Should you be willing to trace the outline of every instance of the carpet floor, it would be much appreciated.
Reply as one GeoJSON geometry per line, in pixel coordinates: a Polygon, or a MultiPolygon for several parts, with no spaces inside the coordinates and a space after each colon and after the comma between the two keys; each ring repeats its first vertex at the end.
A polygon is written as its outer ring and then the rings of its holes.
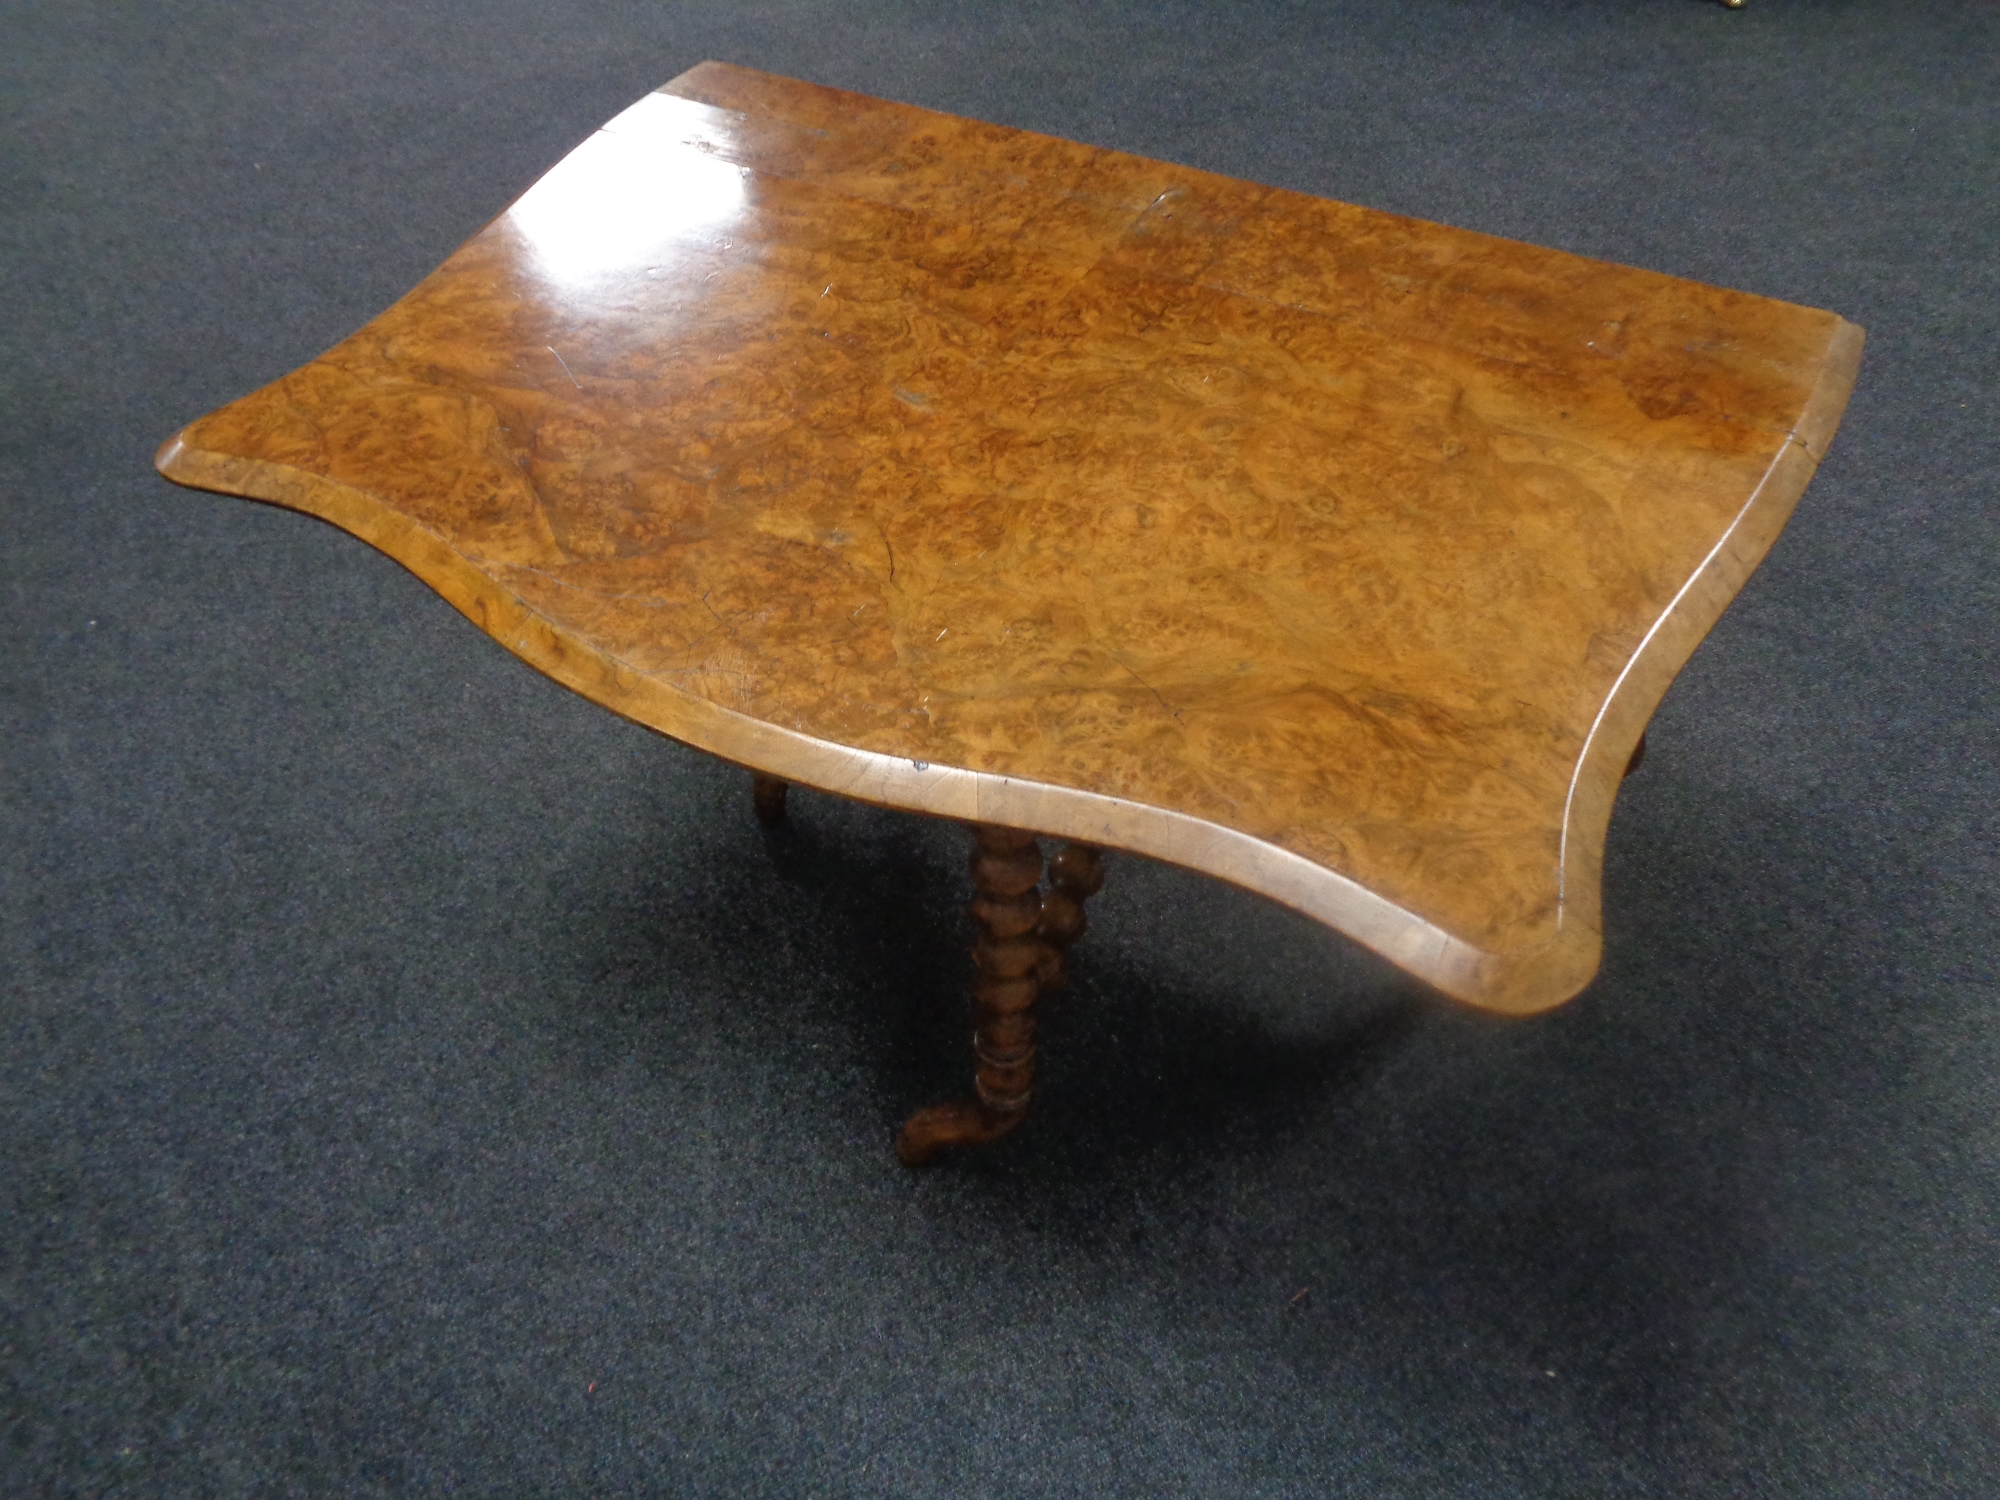
{"type": "Polygon", "coordinates": [[[1972,1496],[2000,1492],[2000,1030],[1996,1022],[2000,8],[1973,0],[1405,0],[1398,2],[276,0],[0,0],[0,1470],[0,1494],[35,1495],[1972,1496]],[[316,520],[160,481],[150,455],[181,424],[295,367],[375,315],[607,117],[706,56],[1836,310],[1870,337],[1847,420],[1788,532],[1668,694],[1610,831],[1603,971],[1573,1004],[1514,1022],[1456,1007],[1309,920],[1191,873],[1119,858],[1046,1037],[1038,1113],[1016,1138],[921,1175],[894,1162],[896,1124],[964,1075],[963,837],[952,827],[800,793],[789,832],[758,830],[741,773],[611,716],[522,666],[389,559],[316,520]]]}

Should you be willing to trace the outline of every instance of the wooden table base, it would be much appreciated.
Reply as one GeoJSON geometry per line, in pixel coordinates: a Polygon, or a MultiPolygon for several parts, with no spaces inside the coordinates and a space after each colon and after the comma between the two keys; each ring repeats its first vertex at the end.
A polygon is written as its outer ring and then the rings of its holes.
{"type": "MultiPolygon", "coordinates": [[[[974,945],[975,1093],[918,1110],[904,1125],[895,1149],[906,1166],[925,1167],[951,1148],[988,1143],[1012,1132],[1025,1120],[1032,1092],[1037,1004],[1069,983],[1065,953],[1088,929],[1084,903],[1103,887],[1102,851],[1088,844],[1066,840],[1045,865],[1037,834],[1010,828],[970,823],[974,843],[968,862],[976,895],[968,908],[979,935],[974,945]]],[[[786,818],[788,783],[759,771],[753,774],[753,807],[759,823],[774,828],[786,818]]],[[[1629,777],[1644,761],[1646,741],[1643,733],[1623,773],[1629,777]]]]}
{"type": "MultiPolygon", "coordinates": [[[[1084,903],[1103,886],[1101,852],[1091,845],[1066,841],[1047,862],[1048,887],[1043,889],[1044,860],[1036,833],[984,824],[972,824],[973,844],[969,864],[975,895],[968,909],[979,935],[971,951],[975,968],[975,1094],[921,1109],[906,1122],[896,1145],[899,1158],[912,1168],[927,1165],[949,1148],[987,1143],[1011,1132],[1024,1121],[1032,1093],[1037,1002],[1068,984],[1065,953],[1087,930],[1084,903]]],[[[787,783],[755,772],[752,793],[757,819],[768,828],[785,818],[787,783]]]]}

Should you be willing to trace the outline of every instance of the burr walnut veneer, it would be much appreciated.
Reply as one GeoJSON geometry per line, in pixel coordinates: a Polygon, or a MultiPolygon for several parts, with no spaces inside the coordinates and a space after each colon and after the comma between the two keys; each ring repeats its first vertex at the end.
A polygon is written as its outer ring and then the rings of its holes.
{"type": "Polygon", "coordinates": [[[322,357],[181,431],[158,457],[169,478],[318,514],[404,562],[509,650],[602,705],[759,772],[759,814],[782,817],[786,782],[984,825],[986,947],[1028,941],[1017,830],[1144,853],[1223,877],[1316,916],[1465,1002],[1528,1013],[1574,995],[1598,964],[1601,849],[1619,780],[1665,687],[1773,541],[1825,450],[1856,374],[1861,331],[1833,314],[733,68],[704,63],[610,121],[394,307],[322,357]]]}

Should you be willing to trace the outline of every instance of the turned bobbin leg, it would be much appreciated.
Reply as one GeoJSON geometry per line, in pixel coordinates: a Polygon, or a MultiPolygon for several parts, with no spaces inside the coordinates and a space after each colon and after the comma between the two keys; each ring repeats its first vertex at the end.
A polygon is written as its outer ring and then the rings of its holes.
{"type": "Polygon", "coordinates": [[[1032,833],[975,824],[971,869],[977,895],[969,908],[979,932],[975,946],[976,1096],[924,1109],[907,1121],[897,1145],[898,1154],[908,1166],[923,1166],[949,1147],[992,1141],[1014,1129],[1024,1119],[1031,1091],[1034,1056],[1035,1005],[1050,950],[1038,932],[1044,905],[1037,889],[1043,868],[1041,853],[1032,833]]]}
{"type": "Polygon", "coordinates": [[[1104,880],[1100,852],[1091,845],[1068,841],[1048,861],[1049,888],[1043,893],[1037,933],[1048,948],[1038,973],[1043,994],[1065,987],[1068,981],[1064,953],[1085,933],[1087,922],[1082,904],[1102,887],[1104,880]]]}
{"type": "Polygon", "coordinates": [[[753,805],[757,820],[765,827],[775,827],[785,820],[788,783],[760,772],[753,772],[753,805]]]}

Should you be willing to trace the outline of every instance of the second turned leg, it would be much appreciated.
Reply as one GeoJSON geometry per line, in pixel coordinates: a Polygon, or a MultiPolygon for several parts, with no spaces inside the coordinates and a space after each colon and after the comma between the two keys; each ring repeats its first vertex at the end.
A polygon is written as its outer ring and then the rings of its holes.
{"type": "Polygon", "coordinates": [[[753,772],[753,806],[757,820],[765,827],[774,827],[785,821],[788,783],[760,772],[753,772]]]}
{"type": "Polygon", "coordinates": [[[1102,887],[1104,879],[1100,853],[1094,846],[1068,841],[1048,861],[1049,888],[1041,897],[1041,916],[1036,930],[1048,948],[1039,976],[1044,994],[1066,986],[1068,980],[1064,953],[1082,936],[1088,925],[1082,905],[1102,887]]]}
{"type": "Polygon", "coordinates": [[[976,895],[970,909],[979,933],[974,948],[976,1096],[924,1109],[907,1121],[898,1143],[898,1154],[907,1165],[922,1166],[950,1147],[992,1141],[1014,1129],[1025,1116],[1031,1092],[1034,1060],[1035,1006],[1053,950],[1039,933],[1044,902],[1038,890],[1043,858],[1032,833],[975,824],[971,869],[976,895]]]}

